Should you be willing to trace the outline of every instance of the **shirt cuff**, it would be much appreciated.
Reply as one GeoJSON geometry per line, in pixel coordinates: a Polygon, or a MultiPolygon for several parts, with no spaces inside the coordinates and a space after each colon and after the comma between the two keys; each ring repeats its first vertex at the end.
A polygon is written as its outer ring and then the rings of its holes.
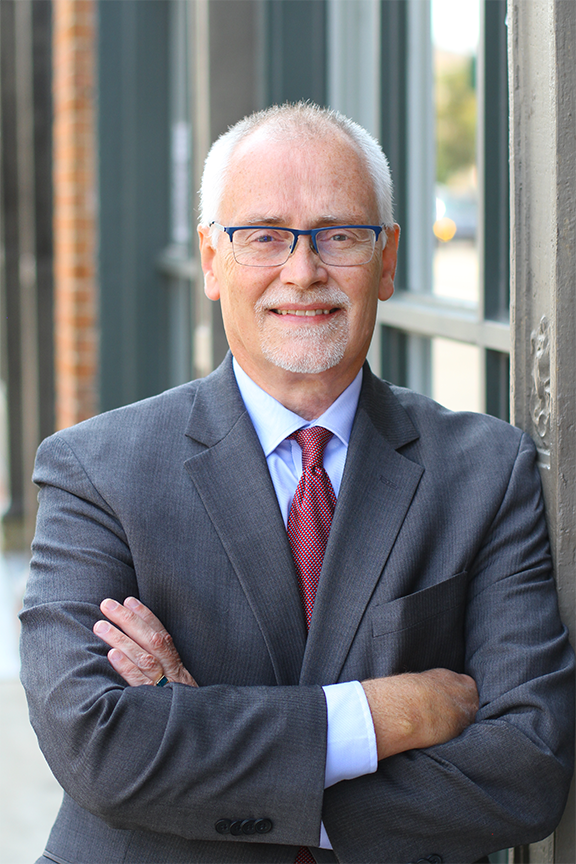
{"type": "Polygon", "coordinates": [[[359,681],[323,686],[327,707],[327,747],[325,777],[325,788],[346,779],[352,779],[362,775],[375,772],[377,768],[377,754],[376,737],[370,710],[366,696],[359,681]]]}
{"type": "MultiPolygon", "coordinates": [[[[376,738],[370,710],[366,696],[359,681],[323,686],[327,707],[327,747],[325,777],[325,788],[343,780],[375,772],[377,768],[377,753],[376,738]]],[[[328,849],[332,847],[323,822],[321,826],[319,847],[328,849]]]]}

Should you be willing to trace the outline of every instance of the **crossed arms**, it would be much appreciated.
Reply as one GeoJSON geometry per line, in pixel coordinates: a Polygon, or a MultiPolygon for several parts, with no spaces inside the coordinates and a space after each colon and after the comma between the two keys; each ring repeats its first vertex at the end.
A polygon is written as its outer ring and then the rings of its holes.
{"type": "MultiPolygon", "coordinates": [[[[442,744],[459,735],[473,720],[478,708],[478,696],[475,684],[470,676],[445,669],[435,669],[420,673],[409,673],[366,680],[362,684],[368,700],[376,734],[378,761],[408,750],[442,744]]],[[[169,681],[197,687],[197,683],[184,666],[171,637],[156,616],[136,598],[128,597],[123,605],[107,598],[101,605],[101,610],[116,627],[101,619],[94,626],[94,632],[110,646],[108,657],[111,664],[130,686],[152,685],[164,674],[169,681]]]]}

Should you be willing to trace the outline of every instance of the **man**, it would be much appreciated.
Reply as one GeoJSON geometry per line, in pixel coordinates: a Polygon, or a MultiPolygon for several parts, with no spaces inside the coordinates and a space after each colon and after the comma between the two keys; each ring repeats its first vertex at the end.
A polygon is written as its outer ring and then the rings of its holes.
{"type": "Polygon", "coordinates": [[[303,105],[271,109],[241,122],[215,144],[205,167],[200,242],[207,295],[220,302],[231,354],[212,376],[59,433],[40,447],[35,478],[42,491],[32,570],[22,618],[23,676],[41,746],[66,795],[44,855],[49,861],[76,862],[474,862],[495,849],[539,839],[554,829],[565,803],[572,766],[573,657],[558,615],[532,443],[520,431],[484,415],[453,414],[425,398],[379,381],[364,364],[379,302],[392,294],[398,237],[385,158],[370,135],[339,115],[303,105]]]}

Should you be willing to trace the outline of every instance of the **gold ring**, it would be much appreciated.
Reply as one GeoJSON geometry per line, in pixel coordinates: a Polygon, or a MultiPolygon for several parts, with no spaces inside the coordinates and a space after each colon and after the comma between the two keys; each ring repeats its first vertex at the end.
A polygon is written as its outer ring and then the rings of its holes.
{"type": "Polygon", "coordinates": [[[158,679],[154,682],[154,686],[158,686],[162,687],[169,683],[167,678],[163,672],[158,679]]]}

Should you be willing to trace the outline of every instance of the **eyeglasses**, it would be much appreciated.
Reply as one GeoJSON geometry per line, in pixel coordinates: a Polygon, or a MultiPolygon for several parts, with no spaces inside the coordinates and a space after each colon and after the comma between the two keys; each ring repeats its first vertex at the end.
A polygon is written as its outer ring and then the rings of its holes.
{"type": "Polygon", "coordinates": [[[235,261],[241,265],[261,267],[283,266],[294,251],[300,236],[309,236],[312,248],[324,264],[344,267],[357,266],[369,263],[373,256],[375,245],[382,231],[382,226],[348,225],[306,230],[265,226],[249,226],[225,227],[216,222],[211,222],[210,227],[214,226],[229,236],[235,261]]]}

